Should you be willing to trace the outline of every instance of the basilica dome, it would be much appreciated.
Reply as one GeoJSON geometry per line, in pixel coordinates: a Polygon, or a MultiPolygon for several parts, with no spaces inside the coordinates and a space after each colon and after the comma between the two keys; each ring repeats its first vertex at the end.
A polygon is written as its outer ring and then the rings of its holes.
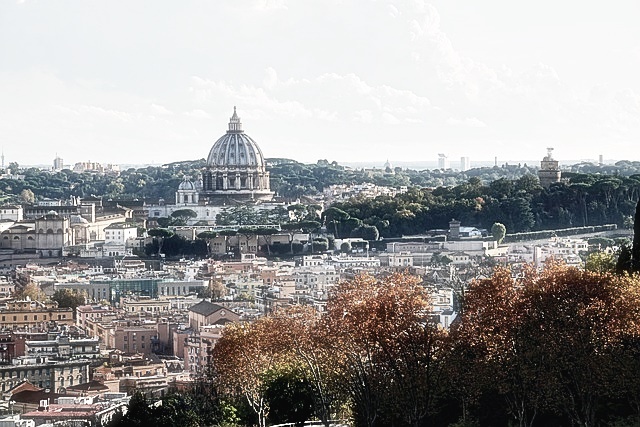
{"type": "Polygon", "coordinates": [[[212,147],[207,158],[207,165],[213,167],[264,167],[264,157],[257,143],[242,130],[242,125],[234,106],[234,112],[229,123],[229,128],[226,134],[219,138],[212,147]]]}
{"type": "Polygon", "coordinates": [[[270,190],[269,173],[266,169],[263,154],[256,142],[243,132],[241,122],[234,107],[233,115],[230,119],[227,132],[214,143],[208,154],[206,165],[202,174],[202,183],[199,194],[199,201],[207,204],[248,203],[258,203],[272,200],[274,194],[270,190]]]}

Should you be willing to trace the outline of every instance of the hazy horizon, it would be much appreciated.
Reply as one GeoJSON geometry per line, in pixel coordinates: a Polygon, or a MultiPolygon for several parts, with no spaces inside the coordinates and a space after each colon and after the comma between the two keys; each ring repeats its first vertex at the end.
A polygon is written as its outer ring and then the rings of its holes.
{"type": "MultiPolygon", "coordinates": [[[[341,166],[350,167],[356,169],[366,168],[368,169],[372,168],[383,169],[386,162],[389,161],[392,167],[400,167],[404,169],[422,170],[429,169],[438,169],[438,160],[428,161],[421,161],[401,160],[395,161],[388,159],[376,161],[360,162],[356,162],[342,161],[334,159],[321,159],[311,162],[301,162],[295,159],[289,158],[291,160],[306,164],[314,164],[320,160],[326,160],[330,162],[336,161],[341,166]]],[[[540,160],[506,159],[502,160],[498,159],[498,167],[505,164],[514,165],[519,164],[537,167],[540,165],[540,160]]],[[[165,163],[113,163],[121,168],[122,171],[132,167],[137,169],[149,166],[159,167],[173,162],[165,163]]],[[[490,167],[495,165],[495,160],[470,160],[470,169],[484,167],[490,167]]],[[[559,161],[560,168],[585,162],[598,163],[598,159],[581,159],[577,160],[571,160],[559,161]]],[[[51,169],[53,165],[47,164],[19,164],[21,168],[35,167],[45,169],[51,169]]],[[[450,159],[449,164],[449,168],[453,170],[460,170],[460,159],[450,159]]],[[[617,162],[628,159],[603,159],[603,165],[612,165],[617,162]]],[[[92,159],[87,161],[99,163],[104,166],[110,163],[99,162],[99,159],[92,159]]],[[[72,169],[75,164],[69,164],[65,161],[64,166],[65,169],[72,169]]],[[[202,159],[187,159],[177,160],[174,162],[189,161],[196,161],[202,159]]],[[[8,167],[8,162],[4,165],[8,167]]]]}

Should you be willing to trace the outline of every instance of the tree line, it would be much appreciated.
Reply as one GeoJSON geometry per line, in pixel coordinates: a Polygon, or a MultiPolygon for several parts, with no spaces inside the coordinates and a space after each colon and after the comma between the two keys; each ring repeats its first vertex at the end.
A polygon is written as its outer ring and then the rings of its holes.
{"type": "MultiPolygon", "coordinates": [[[[21,168],[13,162],[8,169],[23,175],[25,179],[0,178],[0,195],[18,203],[22,191],[29,190],[35,198],[67,199],[72,196],[82,197],[103,196],[114,199],[142,199],[171,201],[180,182],[185,178],[197,181],[205,164],[205,159],[172,163],[160,166],[150,166],[124,169],[118,176],[85,172],[80,173],[67,169],[59,171],[44,171],[37,168],[21,168]]],[[[416,170],[399,168],[379,169],[355,169],[342,166],[335,162],[320,160],[314,164],[303,164],[290,159],[267,159],[267,166],[271,176],[271,188],[280,196],[293,199],[317,194],[330,185],[371,183],[382,186],[399,187],[454,187],[476,179],[485,184],[502,179],[509,181],[517,180],[526,175],[537,175],[537,167],[518,164],[475,168],[465,171],[436,169],[432,170],[416,170]]],[[[640,173],[640,162],[619,161],[614,165],[597,165],[586,163],[573,165],[565,175],[593,175],[627,177],[640,173]]]]}
{"type": "Polygon", "coordinates": [[[502,178],[486,184],[476,178],[455,186],[430,189],[412,187],[407,193],[393,197],[383,196],[372,199],[353,199],[333,204],[332,222],[336,216],[338,223],[333,227],[339,234],[348,235],[351,230],[361,225],[375,226],[382,237],[421,234],[430,229],[448,229],[450,219],[461,220],[462,225],[488,229],[497,222],[505,225],[508,233],[612,224],[627,228],[632,227],[635,205],[640,195],[640,174],[627,177],[577,174],[566,174],[566,181],[553,184],[548,188],[541,187],[538,178],[532,175],[525,175],[515,180],[502,178]]]}

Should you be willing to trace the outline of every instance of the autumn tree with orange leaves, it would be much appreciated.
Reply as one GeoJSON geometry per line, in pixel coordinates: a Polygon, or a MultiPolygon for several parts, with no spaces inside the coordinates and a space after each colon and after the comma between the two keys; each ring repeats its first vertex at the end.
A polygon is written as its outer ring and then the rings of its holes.
{"type": "Polygon", "coordinates": [[[310,386],[314,403],[315,414],[325,426],[330,426],[330,420],[339,413],[344,397],[337,385],[341,379],[336,368],[337,364],[337,354],[333,351],[332,338],[329,334],[326,322],[314,308],[307,306],[294,306],[289,308],[276,311],[272,316],[274,329],[278,331],[277,335],[274,339],[274,344],[286,355],[289,365],[293,367],[303,376],[310,386]]]}
{"type": "Polygon", "coordinates": [[[285,384],[288,379],[300,379],[313,401],[315,415],[326,427],[334,417],[350,418],[354,426],[438,426],[447,427],[460,418],[458,425],[500,426],[605,426],[618,421],[637,426],[640,419],[640,277],[581,270],[551,263],[540,272],[530,266],[516,276],[506,269],[497,269],[492,277],[472,282],[465,295],[465,310],[447,332],[432,320],[430,294],[418,278],[402,274],[375,277],[363,275],[338,285],[331,294],[324,312],[320,313],[309,307],[290,307],[251,323],[228,326],[213,351],[213,371],[221,397],[242,397],[256,413],[261,427],[268,422],[270,404],[267,391],[270,384],[285,384]]]}
{"type": "Polygon", "coordinates": [[[581,270],[551,263],[541,273],[530,267],[525,271],[522,279],[514,280],[508,270],[499,270],[490,278],[472,283],[468,293],[465,312],[452,333],[455,349],[470,351],[471,357],[452,374],[457,379],[466,379],[459,389],[471,396],[470,390],[479,395],[492,388],[504,399],[506,409],[515,419],[519,426],[532,426],[539,412],[555,413],[573,425],[588,427],[598,425],[598,412],[612,396],[622,393],[619,362],[622,356],[620,344],[638,338],[640,327],[640,302],[637,279],[581,270]],[[473,379],[464,375],[472,365],[476,375],[473,379]]]}
{"type": "Polygon", "coordinates": [[[433,404],[442,378],[444,358],[446,347],[446,334],[429,319],[431,304],[429,295],[416,278],[402,274],[395,274],[387,277],[377,278],[365,275],[339,285],[327,304],[326,320],[334,351],[337,356],[337,366],[342,378],[340,385],[350,399],[356,424],[365,426],[386,425],[401,423],[413,426],[422,425],[434,409],[433,404]]]}
{"type": "Polygon", "coordinates": [[[248,404],[257,416],[260,427],[266,426],[267,417],[269,413],[269,406],[265,395],[270,373],[285,362],[284,355],[274,343],[274,336],[278,331],[273,327],[274,321],[272,317],[264,317],[253,323],[239,323],[226,326],[222,336],[213,349],[212,356],[217,384],[222,394],[238,398],[244,398],[248,404]]]}

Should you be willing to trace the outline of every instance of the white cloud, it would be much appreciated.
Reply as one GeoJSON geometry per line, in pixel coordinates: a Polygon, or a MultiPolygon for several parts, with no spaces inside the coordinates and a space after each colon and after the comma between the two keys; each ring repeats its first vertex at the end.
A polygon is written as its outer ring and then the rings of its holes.
{"type": "Polygon", "coordinates": [[[484,128],[488,126],[485,123],[475,117],[460,119],[452,117],[447,119],[446,124],[452,126],[462,126],[467,127],[484,128]]]}
{"type": "Polygon", "coordinates": [[[255,0],[253,3],[253,8],[256,10],[287,10],[286,0],[255,0]]]}
{"type": "Polygon", "coordinates": [[[371,110],[359,110],[354,112],[354,115],[355,121],[362,122],[362,123],[371,124],[373,121],[373,114],[371,110]]]}
{"type": "Polygon", "coordinates": [[[165,115],[170,116],[168,115],[173,115],[173,112],[168,109],[164,106],[153,103],[152,102],[151,107],[152,111],[156,114],[165,115]]]}
{"type": "Polygon", "coordinates": [[[211,119],[211,115],[203,110],[201,109],[196,109],[183,113],[185,116],[197,119],[211,119]]]}

